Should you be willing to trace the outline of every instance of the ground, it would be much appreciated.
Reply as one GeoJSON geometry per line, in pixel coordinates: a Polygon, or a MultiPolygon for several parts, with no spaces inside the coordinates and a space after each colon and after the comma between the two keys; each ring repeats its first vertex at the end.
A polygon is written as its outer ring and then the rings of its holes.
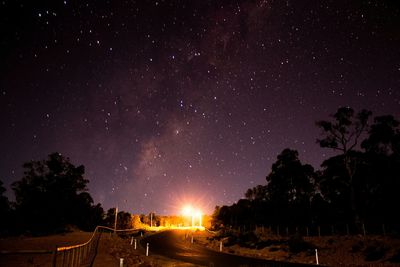
{"type": "Polygon", "coordinates": [[[315,250],[317,248],[319,264],[329,266],[344,266],[348,265],[355,266],[400,266],[400,238],[385,236],[334,236],[293,238],[279,237],[275,235],[259,235],[260,240],[258,244],[262,244],[257,248],[257,244],[251,246],[252,248],[240,246],[236,244],[227,246],[229,242],[228,238],[223,238],[219,240],[212,233],[204,232],[196,232],[194,235],[196,241],[201,244],[216,250],[220,250],[220,242],[223,241],[223,251],[230,253],[281,261],[315,264],[316,260],[315,250]],[[301,252],[290,252],[289,243],[292,243],[292,250],[298,250],[301,252]]]}
{"type": "MultiPolygon", "coordinates": [[[[355,266],[400,266],[400,264],[388,261],[396,256],[399,263],[400,247],[400,239],[394,237],[372,236],[342,236],[320,237],[306,237],[302,240],[311,246],[305,251],[297,253],[290,253],[287,238],[263,235],[261,239],[265,242],[262,249],[241,247],[237,245],[227,246],[227,239],[216,240],[214,234],[205,231],[194,231],[193,236],[195,245],[206,246],[215,250],[219,250],[220,242],[224,242],[223,252],[283,261],[310,263],[315,263],[315,248],[318,248],[319,264],[330,266],[350,265],[355,266]]],[[[103,234],[94,264],[95,267],[118,267],[120,259],[124,259],[125,266],[169,266],[188,267],[194,265],[176,261],[159,256],[150,253],[149,257],[145,257],[145,249],[138,244],[136,251],[130,237],[121,238],[111,234],[103,234]]],[[[87,241],[90,237],[91,233],[75,231],[71,233],[42,237],[19,237],[0,239],[0,251],[23,250],[52,250],[56,246],[71,245],[87,241]]],[[[30,254],[26,255],[0,255],[0,266],[51,266],[51,254],[30,254]]],[[[192,235],[191,231],[185,234],[192,235]]]]}

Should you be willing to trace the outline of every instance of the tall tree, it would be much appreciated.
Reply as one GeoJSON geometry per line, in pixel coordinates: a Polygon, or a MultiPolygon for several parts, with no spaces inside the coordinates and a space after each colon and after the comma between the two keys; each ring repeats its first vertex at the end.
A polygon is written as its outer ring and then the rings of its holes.
{"type": "Polygon", "coordinates": [[[7,231],[10,221],[10,217],[11,213],[10,204],[8,198],[3,194],[7,191],[6,190],[3,185],[3,183],[0,179],[0,213],[2,218],[0,221],[0,236],[4,234],[8,234],[7,231]]]}
{"type": "Polygon", "coordinates": [[[246,191],[245,195],[246,199],[250,200],[251,201],[266,201],[267,197],[267,187],[263,185],[257,185],[256,187],[250,188],[246,191]]]}
{"type": "Polygon", "coordinates": [[[365,199],[370,203],[367,210],[371,219],[377,218],[391,222],[398,222],[397,215],[392,208],[393,203],[400,203],[400,197],[397,190],[400,188],[400,179],[398,178],[400,171],[400,122],[390,115],[373,118],[375,122],[371,125],[368,138],[362,142],[362,146],[366,151],[366,158],[368,162],[368,169],[365,174],[366,179],[368,179],[369,185],[365,192],[365,199]]]}
{"type": "Polygon", "coordinates": [[[74,166],[69,159],[58,153],[54,153],[49,155],[46,160],[29,162],[22,165],[25,169],[23,178],[19,181],[12,183],[12,189],[14,190],[16,199],[16,210],[23,228],[26,230],[41,234],[63,229],[67,225],[76,225],[80,222],[93,201],[87,192],[87,185],[89,181],[84,178],[84,166],[74,166]]]}
{"type": "Polygon", "coordinates": [[[399,128],[400,122],[395,119],[391,114],[386,116],[380,116],[374,118],[374,123],[371,125],[368,138],[362,142],[362,147],[368,152],[372,152],[377,154],[381,154],[389,156],[392,155],[400,155],[400,130],[399,128]]]}
{"type": "Polygon", "coordinates": [[[4,212],[8,212],[10,208],[8,198],[3,194],[7,191],[6,190],[3,185],[3,183],[0,179],[0,214],[3,214],[4,212]]]}
{"type": "Polygon", "coordinates": [[[339,151],[343,156],[343,162],[346,172],[350,194],[350,205],[355,222],[358,223],[360,220],[356,204],[355,184],[354,179],[358,164],[359,164],[359,160],[352,152],[358,148],[362,134],[368,130],[368,120],[372,113],[366,110],[363,110],[356,114],[352,108],[346,107],[340,107],[330,121],[322,120],[315,123],[322,131],[322,139],[317,139],[317,143],[322,147],[330,148],[339,151]]]}
{"type": "Polygon", "coordinates": [[[303,165],[298,157],[298,153],[296,150],[286,149],[278,155],[277,160],[272,166],[272,171],[266,178],[268,183],[267,186],[267,190],[270,203],[275,206],[275,216],[287,222],[291,221],[293,216],[305,222],[308,218],[310,207],[310,202],[314,191],[314,187],[313,185],[315,173],[313,167],[307,164],[303,165]]]}

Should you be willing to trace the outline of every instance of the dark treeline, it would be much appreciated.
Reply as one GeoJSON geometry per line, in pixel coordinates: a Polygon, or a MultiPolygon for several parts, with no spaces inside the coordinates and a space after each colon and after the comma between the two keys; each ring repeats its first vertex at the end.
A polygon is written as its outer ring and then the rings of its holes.
{"type": "Polygon", "coordinates": [[[116,208],[111,208],[105,213],[100,203],[95,204],[87,188],[89,181],[84,178],[85,169],[83,165],[77,167],[72,164],[68,158],[59,153],[51,153],[46,160],[28,162],[23,164],[24,172],[22,179],[11,184],[15,197],[15,202],[10,202],[4,194],[6,190],[0,180],[0,236],[25,234],[32,235],[44,235],[64,232],[76,229],[87,231],[93,231],[97,225],[101,225],[119,229],[130,229],[134,227],[139,227],[144,223],[156,225],[160,225],[160,218],[153,213],[148,215],[141,215],[136,218],[127,212],[121,211],[115,216],[116,208]],[[115,225],[116,218],[118,223],[115,225]]]}
{"type": "Polygon", "coordinates": [[[399,123],[392,115],[376,117],[371,121],[371,112],[363,110],[357,114],[350,108],[340,108],[329,120],[319,121],[315,124],[321,129],[321,137],[316,141],[321,147],[338,151],[337,155],[326,160],[321,164],[321,169],[317,171],[310,165],[301,163],[297,150],[286,148],[277,156],[277,160],[272,166],[271,171],[266,177],[266,184],[248,189],[243,199],[230,206],[216,207],[213,216],[213,227],[229,226],[236,227],[242,226],[267,225],[306,226],[319,225],[350,224],[357,226],[367,223],[399,225],[400,220],[398,215],[397,206],[400,201],[400,134],[399,123]]]}
{"type": "Polygon", "coordinates": [[[100,204],[94,204],[93,200],[87,189],[88,180],[84,178],[84,166],[74,166],[69,159],[58,153],[54,153],[49,155],[46,160],[38,161],[31,161],[23,164],[24,174],[21,180],[17,181],[12,184],[12,189],[15,195],[15,202],[10,203],[4,195],[5,189],[0,182],[0,202],[1,222],[0,235],[6,235],[25,234],[40,235],[65,231],[69,228],[78,228],[82,230],[93,230],[96,226],[104,221],[104,211],[100,204]]]}

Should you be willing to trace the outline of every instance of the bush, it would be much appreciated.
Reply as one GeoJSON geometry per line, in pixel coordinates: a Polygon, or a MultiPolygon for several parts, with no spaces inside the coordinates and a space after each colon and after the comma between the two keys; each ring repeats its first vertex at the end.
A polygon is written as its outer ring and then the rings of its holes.
{"type": "Polygon", "coordinates": [[[388,260],[392,263],[400,263],[400,250],[399,250],[388,260]]]}
{"type": "Polygon", "coordinates": [[[364,243],[361,241],[357,241],[356,243],[352,245],[351,252],[354,253],[360,252],[364,246],[364,243]]]}
{"type": "Polygon", "coordinates": [[[238,244],[241,246],[250,248],[254,248],[256,247],[256,243],[259,241],[258,238],[254,232],[250,231],[249,232],[241,233],[239,235],[238,240],[238,244]]]}
{"type": "Polygon", "coordinates": [[[367,261],[376,261],[381,259],[385,256],[387,249],[382,243],[378,242],[375,241],[364,250],[364,254],[366,262],[367,261]]]}
{"type": "Polygon", "coordinates": [[[256,245],[257,249],[262,249],[266,247],[270,247],[276,245],[281,245],[286,244],[286,241],[284,240],[275,240],[270,239],[266,240],[262,240],[258,241],[256,245]]]}
{"type": "Polygon", "coordinates": [[[302,252],[307,251],[311,249],[315,249],[316,247],[311,243],[304,241],[304,239],[299,235],[293,235],[288,241],[289,252],[296,254],[302,252]]]}

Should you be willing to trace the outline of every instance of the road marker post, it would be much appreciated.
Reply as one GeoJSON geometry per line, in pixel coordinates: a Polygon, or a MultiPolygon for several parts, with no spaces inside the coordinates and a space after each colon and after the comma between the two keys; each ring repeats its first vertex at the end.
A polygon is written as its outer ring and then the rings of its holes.
{"type": "Polygon", "coordinates": [[[147,243],[146,248],[146,256],[150,255],[149,254],[149,243],[147,243]]]}
{"type": "Polygon", "coordinates": [[[191,242],[193,245],[194,240],[193,235],[191,237],[191,242]]]}
{"type": "Polygon", "coordinates": [[[124,263],[124,259],[122,258],[120,258],[120,265],[118,266],[123,267],[124,263]]]}
{"type": "Polygon", "coordinates": [[[222,248],[223,246],[222,241],[220,241],[219,251],[222,252],[222,248]]]}
{"type": "Polygon", "coordinates": [[[131,237],[130,245],[132,246],[133,242],[133,237],[131,237]]]}
{"type": "Polygon", "coordinates": [[[137,247],[137,241],[138,240],[134,239],[134,248],[136,251],[137,247]]]}
{"type": "Polygon", "coordinates": [[[316,248],[315,250],[316,264],[319,265],[318,251],[316,248]]]}

